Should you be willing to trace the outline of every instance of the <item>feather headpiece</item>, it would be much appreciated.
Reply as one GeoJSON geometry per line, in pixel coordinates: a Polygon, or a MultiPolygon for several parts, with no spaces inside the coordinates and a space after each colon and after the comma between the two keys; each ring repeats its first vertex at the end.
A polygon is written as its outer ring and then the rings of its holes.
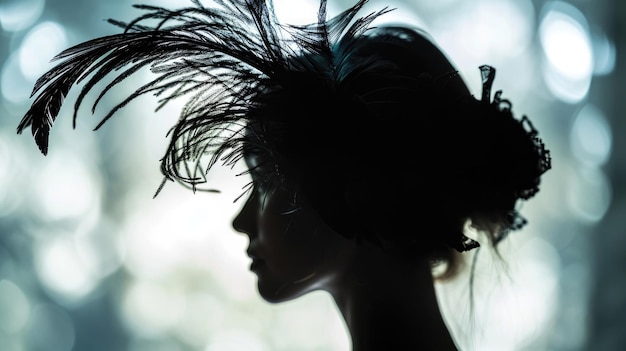
{"type": "Polygon", "coordinates": [[[327,62],[319,63],[328,68],[334,68],[331,43],[350,40],[363,33],[377,16],[389,10],[385,9],[361,18],[354,18],[367,0],[361,0],[356,5],[330,20],[326,20],[326,0],[320,2],[319,23],[303,26],[284,26],[277,22],[270,2],[254,0],[216,0],[217,8],[205,8],[198,0],[192,0],[195,6],[176,10],[144,5],[134,5],[147,13],[127,24],[113,19],[108,21],[125,29],[124,33],[102,37],[82,43],[60,53],[53,60],[62,62],[37,80],[31,95],[37,97],[19,125],[18,134],[30,127],[36,143],[43,154],[47,154],[49,133],[71,86],[86,81],[74,105],[74,127],[81,102],[99,81],[112,73],[117,77],[101,91],[92,108],[92,112],[110,89],[146,66],[158,77],[139,88],[105,115],[95,129],[99,129],[114,113],[134,99],[144,94],[153,94],[161,98],[158,108],[179,97],[186,96],[189,100],[182,112],[179,121],[171,131],[171,144],[162,162],[162,170],[167,179],[180,181],[193,187],[204,181],[202,175],[207,169],[200,171],[193,166],[190,174],[183,173],[200,155],[210,153],[213,157],[207,168],[211,167],[227,149],[237,144],[242,135],[235,133],[232,139],[217,141],[221,131],[244,125],[247,118],[250,102],[267,81],[278,82],[298,65],[297,59],[304,54],[314,55],[327,62]]]}
{"type": "MultiPolygon", "coordinates": [[[[416,31],[402,27],[372,28],[372,21],[389,11],[388,7],[357,18],[367,0],[363,0],[331,19],[327,19],[326,0],[320,0],[317,23],[296,26],[280,24],[269,0],[215,0],[215,7],[205,7],[197,0],[192,0],[194,6],[174,10],[144,5],[134,6],[146,13],[127,24],[113,19],[108,21],[125,29],[123,33],[98,38],[76,45],[53,58],[60,62],[36,82],[32,95],[37,97],[17,128],[19,134],[29,127],[41,153],[48,154],[48,136],[65,98],[73,84],[84,83],[74,106],[74,125],[83,99],[105,76],[116,75],[95,100],[92,113],[107,91],[147,66],[156,76],[114,107],[95,127],[100,128],[121,108],[141,95],[152,94],[160,98],[158,108],[182,96],[188,99],[170,133],[170,143],[160,165],[165,180],[176,180],[194,189],[206,181],[206,174],[217,161],[232,166],[250,149],[263,150],[274,167],[270,176],[295,175],[321,192],[311,195],[313,202],[337,203],[322,215],[331,223],[343,221],[336,216],[367,218],[374,212],[384,224],[408,210],[397,196],[435,199],[431,206],[458,217],[471,216],[476,207],[483,212],[505,209],[509,215],[500,233],[521,227],[520,218],[511,206],[518,199],[528,199],[538,190],[539,176],[550,167],[549,154],[528,119],[513,119],[508,101],[500,99],[500,93],[490,102],[490,90],[495,70],[485,65],[483,100],[475,100],[452,66],[435,45],[416,31]],[[404,188],[393,191],[395,197],[382,194],[376,201],[390,201],[398,206],[388,206],[389,213],[368,207],[369,199],[359,198],[370,191],[372,180],[394,183],[399,178],[404,188]],[[437,193],[411,178],[417,174],[402,164],[413,156],[420,149],[419,163],[429,167],[419,173],[423,182],[446,180],[451,186],[437,193]],[[471,205],[460,198],[473,198],[471,205]],[[488,169],[501,170],[493,176],[488,169]]],[[[443,241],[462,252],[478,245],[457,231],[443,241]]],[[[377,228],[370,238],[374,240],[385,229],[377,228]]],[[[406,230],[398,229],[394,235],[407,236],[406,230]]]]}

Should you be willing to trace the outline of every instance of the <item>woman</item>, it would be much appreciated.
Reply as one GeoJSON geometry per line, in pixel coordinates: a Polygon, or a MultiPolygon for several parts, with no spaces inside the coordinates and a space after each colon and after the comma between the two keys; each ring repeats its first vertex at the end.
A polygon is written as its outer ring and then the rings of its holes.
{"type": "Polygon", "coordinates": [[[550,168],[549,154],[527,118],[515,119],[509,102],[490,92],[496,70],[482,65],[483,93],[480,100],[475,99],[446,57],[422,32],[402,26],[370,28],[371,21],[389,11],[385,9],[357,18],[365,0],[327,21],[326,2],[321,0],[317,23],[305,26],[286,26],[278,23],[266,1],[229,0],[207,9],[194,0],[195,6],[174,11],[139,5],[147,14],[129,23],[109,21],[125,28],[124,33],[91,40],[64,51],[57,59],[64,60],[38,81],[34,92],[39,94],[19,126],[18,133],[29,126],[42,153],[48,152],[48,134],[65,96],[73,84],[86,80],[74,110],[95,84],[115,70],[117,76],[99,95],[148,65],[158,78],[144,85],[104,117],[98,128],[117,110],[139,95],[153,93],[162,97],[162,105],[181,96],[189,96],[178,123],[171,129],[171,141],[161,166],[165,179],[179,181],[195,190],[206,181],[205,175],[217,161],[231,166],[243,159],[251,176],[246,203],[234,221],[233,228],[250,236],[249,253],[261,296],[272,303],[292,299],[316,289],[330,292],[349,327],[353,350],[454,350],[458,349],[439,311],[432,279],[452,277],[460,264],[461,253],[480,246],[463,232],[469,224],[481,232],[493,247],[511,230],[522,228],[525,222],[515,209],[517,201],[530,199],[538,190],[541,175],[550,168]],[[433,277],[433,269],[442,267],[443,274],[433,277]]]}

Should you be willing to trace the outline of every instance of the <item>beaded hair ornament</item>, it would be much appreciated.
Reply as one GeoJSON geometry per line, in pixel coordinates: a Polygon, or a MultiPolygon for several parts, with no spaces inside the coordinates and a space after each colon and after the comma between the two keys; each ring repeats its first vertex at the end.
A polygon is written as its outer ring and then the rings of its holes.
{"type": "MultiPolygon", "coordinates": [[[[528,118],[513,119],[510,103],[497,92],[491,101],[491,89],[496,70],[482,65],[483,91],[481,100],[475,100],[444,56],[418,32],[401,27],[373,28],[371,22],[391,10],[387,8],[357,17],[367,0],[363,0],[331,19],[326,18],[326,0],[320,0],[317,23],[296,26],[281,24],[274,14],[271,0],[214,0],[215,7],[204,7],[199,0],[192,0],[194,6],[173,10],[145,5],[134,5],[146,13],[128,23],[112,20],[108,22],[125,29],[122,33],[93,39],[69,48],[53,59],[61,62],[37,80],[31,96],[37,96],[16,130],[21,133],[29,127],[41,152],[47,155],[49,134],[66,95],[74,84],[84,84],[74,106],[74,126],[82,100],[99,82],[109,75],[116,77],[101,90],[92,108],[92,114],[107,91],[146,67],[156,76],[110,110],[94,128],[98,129],[121,108],[144,93],[160,97],[157,109],[180,97],[188,98],[177,123],[169,130],[170,142],[160,165],[164,178],[157,195],[167,181],[177,181],[195,191],[207,182],[207,172],[218,162],[231,167],[249,152],[263,153],[267,170],[255,181],[281,185],[283,178],[295,177],[315,190],[308,194],[314,204],[335,203],[321,215],[340,230],[343,225],[338,217],[367,218],[374,212],[383,220],[407,211],[402,200],[382,192],[377,200],[401,205],[389,206],[389,214],[368,207],[361,195],[372,191],[372,183],[406,180],[398,193],[411,197],[436,199],[431,207],[453,212],[454,217],[470,217],[476,208],[486,213],[506,213],[495,240],[500,241],[505,234],[526,224],[514,208],[516,200],[527,200],[538,191],[539,177],[550,168],[550,156],[528,118]],[[394,61],[393,53],[397,48],[418,43],[411,58],[432,57],[433,64],[394,61]],[[430,166],[423,179],[404,163],[411,161],[411,150],[420,150],[420,164],[430,166]],[[442,178],[452,185],[437,193],[420,183],[442,178]],[[473,199],[471,205],[459,199],[473,199]]],[[[447,246],[462,252],[477,247],[478,243],[452,228],[443,240],[447,246]]],[[[398,229],[390,240],[420,244],[419,240],[398,229]]],[[[375,228],[365,237],[376,242],[384,229],[375,228]]]]}

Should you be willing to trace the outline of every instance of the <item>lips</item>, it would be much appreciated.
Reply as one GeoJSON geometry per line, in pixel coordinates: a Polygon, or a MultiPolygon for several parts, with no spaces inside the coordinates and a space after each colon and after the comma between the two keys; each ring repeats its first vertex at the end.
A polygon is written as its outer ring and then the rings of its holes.
{"type": "Polygon", "coordinates": [[[253,259],[251,264],[250,265],[250,270],[252,271],[256,271],[265,265],[265,261],[264,261],[260,259],[253,259]]]}
{"type": "Polygon", "coordinates": [[[246,252],[248,257],[249,257],[254,260],[256,259],[260,259],[260,257],[252,248],[248,248],[246,252]]]}
{"type": "Polygon", "coordinates": [[[260,258],[255,252],[250,249],[247,250],[247,255],[252,259],[252,263],[250,265],[250,269],[251,271],[255,271],[261,267],[265,265],[265,261],[260,258]]]}

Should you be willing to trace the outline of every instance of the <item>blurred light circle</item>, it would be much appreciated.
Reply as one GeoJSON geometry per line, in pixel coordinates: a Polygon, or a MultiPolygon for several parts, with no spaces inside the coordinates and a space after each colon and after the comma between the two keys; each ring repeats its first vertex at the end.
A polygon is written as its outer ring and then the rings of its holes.
{"type": "Polygon", "coordinates": [[[596,167],[601,166],[609,159],[611,153],[612,137],[611,127],[602,111],[592,104],[586,104],[577,115],[572,127],[570,138],[570,143],[573,153],[578,160],[590,166],[596,167]]]}
{"type": "MultiPolygon", "coordinates": [[[[394,25],[400,24],[405,25],[412,26],[418,29],[422,30],[426,30],[427,24],[421,16],[415,11],[405,11],[400,9],[396,9],[396,10],[388,12],[374,20],[372,23],[373,26],[394,25]]],[[[424,33],[428,36],[430,34],[424,33]]]]}
{"type": "Polygon", "coordinates": [[[74,323],[70,316],[66,311],[55,305],[51,304],[41,304],[34,308],[25,338],[28,345],[31,346],[26,350],[42,350],[69,351],[73,349],[76,337],[76,333],[74,323]]]}
{"type": "Polygon", "coordinates": [[[570,104],[578,103],[586,97],[589,91],[591,83],[591,75],[590,75],[584,79],[578,80],[573,80],[559,74],[547,66],[543,66],[543,70],[544,80],[548,88],[553,95],[560,100],[570,104]]]}
{"type": "Polygon", "coordinates": [[[602,31],[598,30],[592,35],[592,39],[594,64],[594,75],[606,75],[612,73],[615,67],[616,57],[616,52],[615,43],[602,31]]]}
{"type": "Polygon", "coordinates": [[[568,187],[569,191],[567,195],[568,204],[577,219],[583,222],[589,222],[594,223],[602,219],[606,213],[611,201],[611,186],[609,180],[599,167],[581,167],[571,172],[569,179],[570,186],[568,187]]]}
{"type": "Polygon", "coordinates": [[[570,4],[558,1],[553,1],[546,4],[542,11],[542,16],[539,27],[539,39],[547,62],[544,68],[544,78],[548,87],[555,96],[567,102],[573,103],[582,100],[588,93],[594,66],[591,40],[586,18],[580,11],[570,4]]]}
{"type": "Polygon", "coordinates": [[[26,157],[23,151],[23,144],[15,141],[15,134],[9,135],[9,131],[0,131],[0,184],[11,184],[15,186],[6,186],[0,193],[0,217],[11,215],[15,211],[20,209],[23,198],[21,187],[25,185],[24,178],[24,174],[20,172],[27,171],[22,167],[26,157]]]}
{"type": "MultiPolygon", "coordinates": [[[[182,188],[172,188],[172,191],[162,192],[156,200],[146,202],[145,198],[130,198],[129,203],[125,205],[128,213],[132,213],[121,226],[120,247],[126,252],[124,264],[135,277],[155,279],[165,277],[180,267],[193,267],[197,270],[206,270],[214,260],[208,253],[212,248],[211,234],[219,235],[219,239],[226,236],[242,243],[245,239],[240,235],[235,235],[229,225],[234,209],[231,198],[215,198],[207,202],[207,197],[182,188]],[[136,211],[137,206],[141,206],[143,211],[136,211]],[[207,217],[208,212],[211,216],[207,217]]],[[[244,246],[240,246],[239,258],[246,259],[244,246]]]]}
{"type": "Polygon", "coordinates": [[[181,319],[186,306],[185,293],[176,287],[145,281],[135,281],[126,292],[121,305],[124,322],[131,331],[145,337],[149,338],[164,334],[174,329],[181,319]]]}
{"type": "Polygon", "coordinates": [[[520,344],[531,344],[539,335],[536,330],[545,330],[549,328],[551,319],[557,308],[556,304],[558,284],[561,265],[561,261],[558,253],[552,244],[538,237],[530,238],[522,247],[520,255],[523,260],[520,267],[515,275],[515,289],[521,289],[515,304],[517,311],[512,313],[518,317],[517,326],[520,344]]]}
{"type": "Polygon", "coordinates": [[[519,273],[520,279],[528,279],[528,286],[526,281],[519,283],[541,294],[550,294],[556,291],[558,282],[558,277],[561,270],[561,259],[559,253],[551,243],[541,237],[535,236],[527,240],[519,249],[520,265],[518,269],[522,272],[519,273]],[[533,266],[526,266],[530,264],[533,266]]]}
{"type": "Polygon", "coordinates": [[[331,296],[321,291],[316,291],[300,297],[294,302],[290,309],[278,313],[273,319],[274,328],[264,333],[269,334],[272,345],[279,349],[288,348],[289,345],[303,344],[308,345],[313,349],[323,350],[328,349],[330,345],[337,342],[336,338],[331,338],[332,335],[345,330],[341,324],[335,323],[336,318],[340,318],[340,313],[337,309],[331,296]],[[310,330],[319,330],[319,334],[311,333],[310,330]],[[293,330],[287,335],[283,330],[293,330]],[[320,335],[324,335],[323,339],[320,335]]]}
{"type": "Polygon", "coordinates": [[[541,20],[539,27],[539,38],[545,54],[548,61],[557,72],[573,79],[579,79],[588,76],[592,73],[593,66],[592,49],[589,31],[584,15],[572,5],[557,1],[548,3],[544,10],[545,14],[541,20]]]}
{"type": "Polygon", "coordinates": [[[233,330],[222,330],[213,335],[210,341],[204,351],[238,351],[242,350],[251,351],[270,351],[264,343],[254,335],[245,331],[233,330]]]}
{"type": "Polygon", "coordinates": [[[77,252],[81,259],[87,262],[91,262],[92,270],[99,278],[103,278],[115,272],[121,265],[122,257],[124,252],[119,250],[117,230],[116,226],[98,216],[90,216],[98,222],[85,224],[85,230],[80,232],[75,235],[75,243],[77,252]]]}
{"type": "Polygon", "coordinates": [[[75,155],[64,149],[57,149],[54,153],[48,156],[35,181],[35,190],[36,202],[40,207],[41,211],[40,215],[47,220],[74,219],[82,217],[92,211],[97,211],[100,205],[101,190],[99,181],[94,171],[88,167],[88,162],[81,160],[75,155]]]}
{"type": "Polygon", "coordinates": [[[30,304],[24,292],[16,285],[8,280],[4,279],[0,281],[0,330],[12,334],[20,332],[27,322],[30,315],[30,304]]]}
{"type": "Polygon", "coordinates": [[[187,293],[186,298],[187,302],[185,311],[176,327],[176,334],[187,343],[196,346],[204,346],[212,331],[218,330],[223,327],[224,321],[229,319],[232,312],[230,310],[235,304],[231,301],[225,301],[206,292],[194,292],[187,293]]]}
{"type": "Polygon", "coordinates": [[[317,22],[317,14],[319,7],[316,1],[279,1],[274,3],[274,10],[277,16],[280,20],[283,23],[291,25],[302,25],[317,22]]]}
{"type": "Polygon", "coordinates": [[[131,340],[129,340],[126,346],[123,351],[183,351],[196,350],[194,349],[184,348],[183,344],[177,340],[166,335],[155,337],[148,339],[135,335],[131,335],[131,340]]]}
{"type": "Polygon", "coordinates": [[[540,332],[550,327],[551,318],[554,314],[556,307],[558,280],[560,269],[560,259],[557,252],[551,244],[541,238],[535,237],[525,242],[510,258],[508,274],[513,278],[505,284],[501,282],[492,282],[485,292],[486,296],[481,297],[481,302],[487,312],[487,320],[481,323],[491,325],[490,333],[481,344],[481,350],[513,350],[512,345],[519,347],[531,344],[539,337],[543,336],[540,332]]]}
{"type": "MultiPolygon", "coordinates": [[[[433,16],[433,20],[425,16],[430,25],[428,29],[440,48],[442,48],[459,72],[471,91],[477,90],[479,95],[482,84],[478,67],[486,63],[494,66],[502,71],[509,70],[515,70],[521,72],[532,72],[536,70],[532,58],[532,52],[529,48],[533,40],[536,16],[533,2],[529,0],[514,1],[510,0],[483,0],[479,1],[461,1],[440,14],[433,16]]],[[[504,90],[508,96],[527,94],[529,89],[535,84],[531,74],[523,74],[513,78],[509,75],[504,73],[497,78],[499,86],[510,86],[504,90]]]]}
{"type": "Polygon", "coordinates": [[[28,99],[31,93],[32,87],[32,81],[28,80],[22,73],[20,68],[19,55],[15,53],[12,53],[5,62],[0,77],[0,89],[4,98],[11,103],[20,104],[25,103],[28,99]]]}
{"type": "Polygon", "coordinates": [[[29,31],[25,37],[19,50],[19,60],[21,72],[29,79],[33,82],[51,68],[51,59],[67,47],[67,36],[64,26],[55,22],[45,22],[38,25],[29,31]]]}
{"type": "Polygon", "coordinates": [[[559,314],[564,320],[553,329],[553,336],[556,345],[559,345],[559,349],[567,349],[571,350],[580,349],[584,345],[588,337],[588,325],[590,310],[584,304],[570,303],[573,301],[578,301],[583,302],[588,301],[591,290],[590,266],[587,259],[579,258],[563,267],[561,278],[561,289],[568,292],[566,303],[561,303],[559,314]]]}
{"type": "Polygon", "coordinates": [[[27,28],[37,21],[43,12],[45,3],[45,0],[3,0],[0,4],[0,25],[4,31],[18,31],[27,28]]]}
{"type": "Polygon", "coordinates": [[[482,52],[485,56],[490,56],[495,53],[502,57],[508,57],[520,54],[529,46],[532,36],[532,28],[534,25],[534,8],[531,1],[525,0],[520,1],[482,0],[476,6],[474,17],[474,39],[476,46],[468,49],[468,52],[482,52]]]}
{"type": "Polygon", "coordinates": [[[95,262],[93,262],[93,257],[85,257],[80,255],[73,236],[62,233],[46,233],[44,237],[39,238],[35,250],[35,265],[36,271],[41,282],[50,294],[59,302],[70,305],[79,301],[93,291],[99,281],[98,275],[94,273],[95,262]]]}
{"type": "MultiPolygon", "coordinates": [[[[434,11],[432,12],[440,13],[445,11],[449,11],[455,7],[458,7],[463,0],[439,0],[437,1],[430,1],[420,2],[418,5],[429,11],[434,11]]],[[[397,0],[392,3],[402,2],[401,0],[397,0]]]]}
{"type": "Polygon", "coordinates": [[[482,0],[484,1],[473,2],[465,7],[459,6],[457,10],[445,15],[440,16],[440,21],[433,25],[433,34],[439,43],[451,53],[459,52],[458,59],[462,60],[468,56],[481,61],[487,60],[493,62],[501,58],[515,56],[525,51],[530,44],[532,39],[534,23],[534,7],[531,1],[525,0],[520,1],[500,0],[482,0]],[[460,35],[464,36],[462,40],[458,40],[460,35]]]}
{"type": "MultiPolygon", "coordinates": [[[[124,264],[135,277],[155,279],[166,276],[180,264],[186,261],[185,253],[181,249],[177,234],[185,230],[184,226],[179,226],[180,222],[177,222],[175,213],[168,213],[167,209],[155,210],[152,206],[162,202],[157,201],[148,204],[144,203],[143,211],[134,211],[122,228],[119,244],[119,249],[126,253],[124,264]]],[[[182,206],[178,203],[171,209],[175,212],[182,206]]],[[[166,206],[171,206],[169,202],[166,206]]]]}

